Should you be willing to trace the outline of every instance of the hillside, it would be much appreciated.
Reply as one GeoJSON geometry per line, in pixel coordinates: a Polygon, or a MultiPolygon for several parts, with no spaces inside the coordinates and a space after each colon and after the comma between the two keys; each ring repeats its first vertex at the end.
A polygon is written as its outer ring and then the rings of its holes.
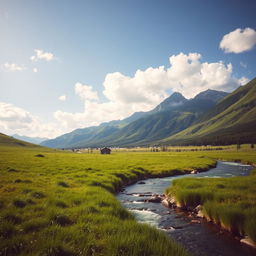
{"type": "Polygon", "coordinates": [[[70,133],[60,136],[55,139],[43,142],[42,145],[58,148],[85,147],[119,146],[138,146],[152,144],[159,140],[181,131],[185,129],[195,122],[200,117],[214,106],[219,100],[227,95],[227,93],[212,90],[208,90],[199,94],[194,98],[189,100],[185,98],[179,93],[174,93],[157,106],[152,110],[148,112],[136,112],[131,116],[123,120],[104,123],[96,127],[91,127],[82,129],[78,129],[70,133]]]}
{"type": "Polygon", "coordinates": [[[95,141],[101,140],[111,135],[117,131],[131,122],[135,121],[140,118],[147,114],[145,112],[136,112],[129,117],[122,120],[115,120],[108,122],[103,123],[98,126],[77,129],[69,133],[61,135],[54,139],[46,140],[40,143],[41,145],[54,148],[68,148],[77,147],[77,144],[86,145],[94,142],[95,141]]]}
{"type": "Polygon", "coordinates": [[[188,128],[183,131],[158,142],[158,143],[162,144],[221,144],[244,143],[249,143],[256,142],[256,133],[255,129],[256,125],[256,79],[254,79],[246,85],[239,88],[219,102],[213,109],[203,116],[198,123],[188,128]]]}
{"type": "Polygon", "coordinates": [[[37,145],[36,145],[20,140],[14,138],[10,136],[8,136],[2,133],[0,133],[0,146],[12,146],[29,147],[41,147],[37,145]]]}

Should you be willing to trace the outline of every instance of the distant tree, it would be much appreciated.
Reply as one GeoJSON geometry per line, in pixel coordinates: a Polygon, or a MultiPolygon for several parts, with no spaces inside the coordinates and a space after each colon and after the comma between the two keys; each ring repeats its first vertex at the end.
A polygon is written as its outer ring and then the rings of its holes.
{"type": "Polygon", "coordinates": [[[161,149],[162,152],[166,152],[167,150],[167,146],[162,146],[161,149]]]}
{"type": "Polygon", "coordinates": [[[251,149],[254,149],[254,143],[251,144],[251,149]]]}

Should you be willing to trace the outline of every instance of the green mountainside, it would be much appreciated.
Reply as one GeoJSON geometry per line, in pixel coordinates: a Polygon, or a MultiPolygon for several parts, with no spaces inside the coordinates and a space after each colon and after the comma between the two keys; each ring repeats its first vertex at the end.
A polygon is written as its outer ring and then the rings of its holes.
{"type": "MultiPolygon", "coordinates": [[[[219,99],[219,93],[224,97],[227,93],[208,90],[208,93],[211,95],[211,99],[205,99],[205,94],[201,93],[191,100],[186,99],[180,94],[177,101],[177,93],[172,95],[159,105],[147,115],[131,123],[105,139],[100,141],[94,141],[94,144],[88,146],[102,146],[106,145],[111,146],[144,146],[156,144],[158,140],[179,132],[185,129],[195,122],[201,115],[214,106],[219,99]],[[173,97],[175,102],[180,102],[177,104],[171,103],[173,97]],[[155,110],[160,108],[163,111],[155,112],[155,110]],[[181,97],[186,100],[180,101],[181,97]]],[[[81,144],[78,144],[79,147],[81,144]]]]}
{"type": "Polygon", "coordinates": [[[178,133],[158,142],[161,144],[177,144],[181,145],[188,144],[221,144],[244,143],[256,143],[256,77],[246,85],[239,88],[223,99],[211,110],[202,117],[198,123],[178,133]]]}
{"type": "Polygon", "coordinates": [[[205,113],[213,107],[219,100],[227,95],[227,93],[212,90],[208,90],[197,95],[195,98],[188,100],[179,93],[174,93],[155,108],[148,112],[138,112],[123,120],[119,121],[113,121],[96,126],[82,129],[78,129],[70,133],[58,137],[54,139],[45,141],[41,145],[58,148],[73,148],[92,147],[115,146],[135,146],[148,145],[186,129],[205,113]]]}
{"type": "Polygon", "coordinates": [[[36,145],[20,140],[14,138],[10,136],[8,136],[2,133],[0,133],[0,146],[12,146],[29,147],[41,147],[37,145],[36,145]]]}
{"type": "Polygon", "coordinates": [[[137,112],[129,117],[123,120],[114,120],[109,122],[103,123],[98,126],[96,126],[85,128],[77,129],[69,133],[61,135],[54,139],[47,140],[42,142],[41,145],[54,148],[70,148],[77,147],[77,145],[82,145],[82,146],[90,144],[96,141],[100,141],[116,132],[128,124],[140,118],[146,114],[145,112],[137,112]]]}

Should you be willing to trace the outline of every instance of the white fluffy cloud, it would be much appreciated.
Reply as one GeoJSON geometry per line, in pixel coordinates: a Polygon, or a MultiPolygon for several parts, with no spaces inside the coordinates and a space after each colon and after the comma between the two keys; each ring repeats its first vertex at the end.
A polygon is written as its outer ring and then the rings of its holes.
{"type": "Polygon", "coordinates": [[[25,135],[33,137],[37,137],[36,136],[52,138],[60,134],[64,131],[58,128],[57,124],[48,123],[48,124],[43,123],[36,117],[27,111],[12,104],[0,102],[0,131],[7,134],[12,134],[17,133],[21,135],[25,135]]]}
{"type": "Polygon", "coordinates": [[[88,100],[98,100],[98,96],[97,92],[93,91],[93,90],[92,86],[86,85],[84,85],[80,83],[76,83],[75,86],[75,93],[81,97],[81,99],[88,100]]]}
{"type": "Polygon", "coordinates": [[[66,101],[66,95],[62,95],[57,98],[61,101],[66,101]]]}
{"type": "Polygon", "coordinates": [[[36,73],[38,72],[38,69],[37,68],[33,68],[33,72],[36,73]]]}
{"type": "Polygon", "coordinates": [[[166,91],[169,90],[181,92],[184,96],[189,98],[193,97],[200,92],[209,89],[223,90],[230,91],[236,88],[239,84],[237,79],[232,76],[232,64],[225,65],[222,61],[213,63],[201,62],[201,55],[197,53],[190,53],[187,55],[181,52],[180,54],[169,57],[170,65],[166,70],[163,66],[156,68],[149,68],[144,71],[138,70],[133,77],[129,77],[121,74],[122,73],[112,73],[107,75],[104,82],[104,90],[103,92],[108,99],[113,102],[120,102],[130,104],[147,104],[153,107],[164,99],[167,95],[166,91]]]}
{"type": "Polygon", "coordinates": [[[222,39],[220,43],[220,48],[224,50],[227,53],[240,53],[242,52],[251,50],[256,44],[256,31],[251,28],[247,28],[243,29],[239,28],[225,35],[222,39]]]}
{"type": "Polygon", "coordinates": [[[241,77],[238,81],[241,86],[242,84],[242,86],[248,83],[249,81],[249,79],[245,77],[241,77]]]}
{"type": "Polygon", "coordinates": [[[26,69],[26,67],[20,66],[19,65],[14,63],[10,63],[6,62],[4,65],[5,69],[9,71],[22,71],[26,69]]]}
{"type": "Polygon", "coordinates": [[[143,71],[138,69],[133,76],[127,76],[117,72],[107,74],[103,84],[104,89],[103,92],[108,102],[99,102],[97,93],[91,86],[83,85],[80,83],[75,84],[75,91],[84,101],[84,110],[79,113],[74,113],[58,111],[54,113],[55,118],[60,122],[65,129],[74,129],[80,127],[85,127],[95,125],[104,122],[117,119],[121,119],[126,117],[137,111],[149,111],[166,98],[169,90],[180,92],[189,99],[202,91],[209,89],[228,91],[232,91],[242,84],[246,83],[247,78],[238,79],[232,76],[232,65],[221,62],[210,63],[201,61],[201,55],[197,53],[191,53],[187,54],[182,53],[169,57],[170,67],[166,68],[162,66],[155,68],[151,67],[143,71]]]}
{"type": "Polygon", "coordinates": [[[36,55],[31,56],[30,59],[30,60],[34,61],[43,60],[50,61],[54,59],[54,55],[52,53],[48,52],[44,52],[44,51],[40,49],[36,49],[34,50],[35,54],[36,55]]]}

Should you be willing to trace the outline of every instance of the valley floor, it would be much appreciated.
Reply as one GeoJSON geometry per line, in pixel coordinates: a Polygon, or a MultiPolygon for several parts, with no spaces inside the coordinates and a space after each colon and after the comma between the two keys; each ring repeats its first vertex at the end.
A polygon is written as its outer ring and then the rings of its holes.
{"type": "Polygon", "coordinates": [[[238,151],[231,150],[211,151],[167,152],[115,152],[111,155],[89,154],[81,154],[52,150],[40,147],[18,146],[0,146],[0,191],[1,195],[0,204],[0,255],[112,255],[187,255],[184,249],[169,238],[163,233],[146,225],[137,223],[132,215],[120,205],[114,194],[126,185],[148,177],[157,177],[188,173],[196,169],[205,170],[216,164],[216,159],[239,160],[255,164],[256,151],[242,148],[238,151]]]}

